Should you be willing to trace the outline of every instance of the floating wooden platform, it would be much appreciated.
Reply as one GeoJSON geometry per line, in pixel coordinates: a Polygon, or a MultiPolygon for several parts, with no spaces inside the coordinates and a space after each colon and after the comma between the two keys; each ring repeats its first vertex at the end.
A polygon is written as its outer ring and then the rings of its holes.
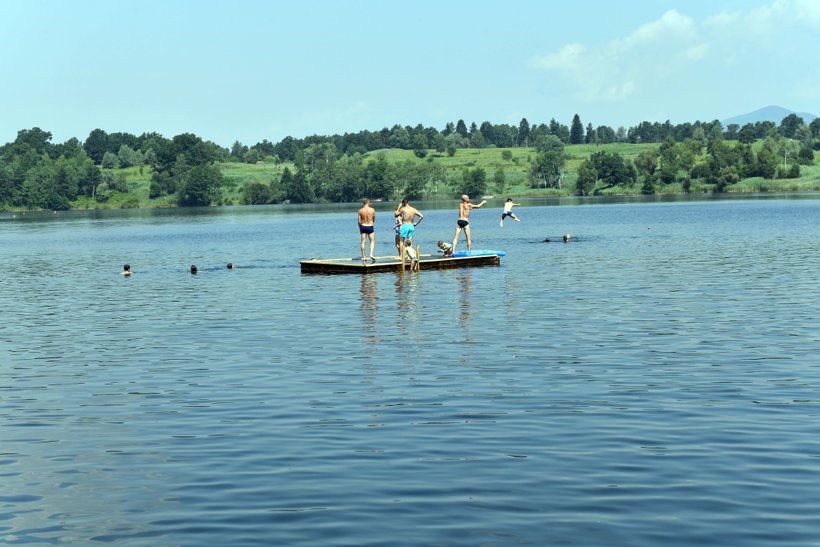
{"type": "MultiPolygon", "coordinates": [[[[302,273],[328,274],[338,274],[353,273],[362,274],[402,270],[402,263],[399,257],[394,256],[377,257],[376,263],[369,261],[362,263],[361,258],[319,259],[304,260],[300,262],[302,273]]],[[[494,255],[486,255],[462,257],[448,257],[428,255],[420,255],[419,270],[427,270],[446,269],[464,267],[489,266],[500,266],[500,256],[494,255]]],[[[411,262],[405,261],[405,271],[411,271],[411,262]]]]}

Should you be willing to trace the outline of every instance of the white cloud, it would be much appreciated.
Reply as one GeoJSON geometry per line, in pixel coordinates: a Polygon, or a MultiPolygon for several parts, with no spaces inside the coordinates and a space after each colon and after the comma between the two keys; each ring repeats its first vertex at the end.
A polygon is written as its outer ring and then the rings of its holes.
{"type": "Polygon", "coordinates": [[[694,21],[689,17],[681,14],[675,10],[669,10],[661,16],[658,20],[642,25],[625,38],[614,42],[613,46],[625,51],[655,44],[672,39],[691,39],[696,37],[696,31],[694,21]]]}
{"type": "Polygon", "coordinates": [[[589,101],[599,100],[613,102],[625,100],[639,91],[643,83],[663,77],[682,63],[698,62],[706,56],[709,50],[708,44],[699,43],[699,34],[693,19],[674,10],[669,10],[658,19],[640,26],[627,36],[602,45],[588,47],[579,43],[568,44],[555,52],[530,59],[530,66],[557,74],[565,82],[577,89],[580,98],[589,101]]]}
{"type": "Polygon", "coordinates": [[[584,61],[585,48],[582,44],[572,43],[564,46],[558,52],[539,57],[533,58],[530,63],[534,67],[546,69],[565,70],[572,70],[578,67],[584,61]]]}
{"type": "Polygon", "coordinates": [[[820,3],[816,0],[793,0],[794,8],[797,19],[813,29],[820,30],[820,3]]]}
{"type": "Polygon", "coordinates": [[[550,73],[559,79],[553,85],[565,85],[572,89],[576,99],[586,101],[617,102],[635,98],[650,90],[657,92],[660,81],[685,86],[707,75],[731,78],[731,70],[758,70],[764,57],[769,61],[789,55],[786,44],[796,35],[820,29],[820,0],[773,0],[751,9],[719,12],[698,21],[676,10],[669,10],[657,19],[641,25],[628,34],[605,43],[570,43],[553,52],[531,58],[530,66],[550,73]]]}
{"type": "Polygon", "coordinates": [[[704,26],[726,32],[731,32],[739,40],[748,39],[750,33],[757,34],[773,34],[780,31],[804,27],[820,31],[820,0],[774,0],[773,2],[753,8],[746,12],[739,11],[718,13],[704,20],[704,26]]]}
{"type": "Polygon", "coordinates": [[[704,58],[707,54],[710,48],[707,44],[699,44],[694,46],[683,52],[683,58],[689,61],[697,61],[704,58]]]}

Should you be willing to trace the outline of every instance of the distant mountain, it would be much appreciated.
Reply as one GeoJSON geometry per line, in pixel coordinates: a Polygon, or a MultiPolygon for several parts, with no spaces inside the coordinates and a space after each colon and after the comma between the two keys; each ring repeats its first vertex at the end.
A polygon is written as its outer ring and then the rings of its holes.
{"type": "Polygon", "coordinates": [[[747,123],[754,123],[762,121],[771,121],[778,125],[781,123],[784,118],[791,114],[797,114],[807,125],[818,116],[808,113],[798,113],[779,106],[770,105],[750,113],[740,115],[729,118],[722,121],[724,128],[730,124],[737,124],[742,126],[747,123]]]}

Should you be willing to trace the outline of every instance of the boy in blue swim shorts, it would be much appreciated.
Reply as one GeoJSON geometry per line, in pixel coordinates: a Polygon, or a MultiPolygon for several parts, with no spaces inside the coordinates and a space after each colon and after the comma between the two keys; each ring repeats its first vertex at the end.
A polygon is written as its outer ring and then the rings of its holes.
{"type": "Polygon", "coordinates": [[[395,212],[395,216],[401,219],[400,237],[404,242],[405,247],[412,247],[412,241],[415,232],[415,228],[424,218],[422,214],[410,204],[405,198],[395,212]]]}

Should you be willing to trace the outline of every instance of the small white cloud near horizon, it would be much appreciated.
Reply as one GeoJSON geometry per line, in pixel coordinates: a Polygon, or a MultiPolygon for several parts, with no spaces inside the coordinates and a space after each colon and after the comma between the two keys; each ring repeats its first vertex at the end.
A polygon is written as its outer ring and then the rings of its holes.
{"type": "MultiPolygon", "coordinates": [[[[603,43],[569,43],[550,53],[530,57],[529,67],[547,72],[557,79],[548,85],[566,87],[576,101],[588,103],[612,104],[651,98],[663,86],[673,91],[675,86],[682,89],[728,70],[740,71],[737,78],[725,72],[725,82],[729,84],[748,85],[748,80],[741,82],[750,70],[758,70],[763,56],[771,63],[786,55],[793,55],[781,43],[799,30],[806,31],[820,30],[820,0],[775,0],[744,11],[722,11],[698,21],[674,9],[668,10],[656,19],[641,25],[625,36],[603,43]]],[[[817,85],[811,82],[799,84],[792,85],[809,97],[817,85]]]]}
{"type": "Polygon", "coordinates": [[[554,53],[532,57],[529,62],[530,67],[555,73],[576,90],[581,100],[616,102],[625,100],[637,93],[645,82],[659,78],[683,64],[697,62],[705,58],[709,51],[709,46],[701,41],[694,20],[674,10],[669,10],[658,19],[640,26],[627,36],[602,45],[589,47],[580,43],[567,44],[554,53]]]}

